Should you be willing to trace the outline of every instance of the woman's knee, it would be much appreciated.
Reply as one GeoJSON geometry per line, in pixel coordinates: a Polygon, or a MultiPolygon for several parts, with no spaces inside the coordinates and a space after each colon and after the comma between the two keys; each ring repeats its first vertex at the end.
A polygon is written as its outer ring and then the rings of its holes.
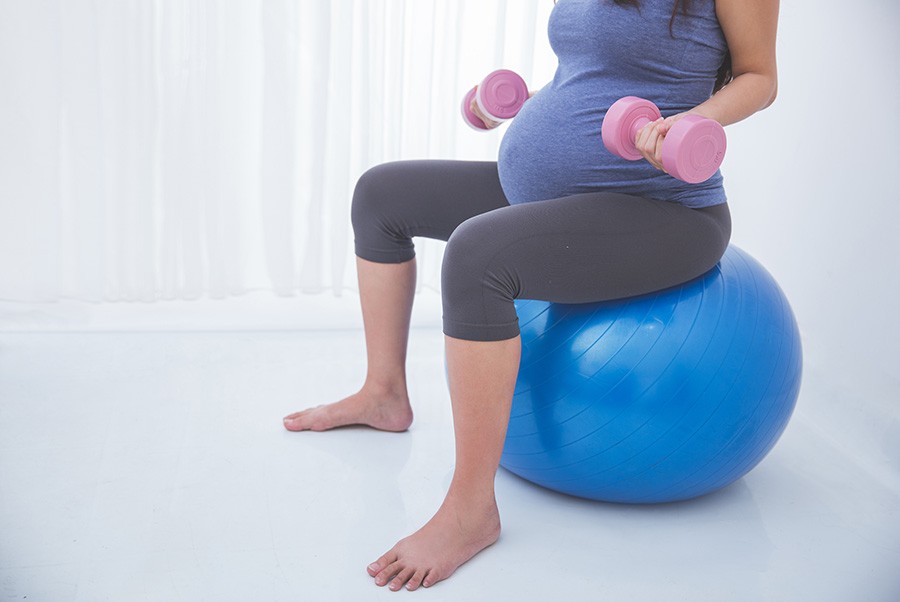
{"type": "Polygon", "coordinates": [[[442,291],[453,296],[472,296],[481,292],[482,284],[489,275],[485,273],[490,271],[489,260],[487,254],[488,241],[483,228],[479,226],[480,216],[465,221],[456,228],[448,240],[444,251],[441,275],[442,291]]]}
{"type": "Polygon", "coordinates": [[[491,216],[481,215],[465,221],[451,235],[444,252],[441,279],[446,333],[461,338],[480,340],[499,340],[517,335],[517,320],[513,302],[519,288],[516,269],[503,254],[502,238],[493,226],[491,216]],[[453,328],[461,329],[465,336],[458,336],[448,330],[448,323],[453,328]]]}
{"type": "Polygon", "coordinates": [[[392,201],[390,192],[392,175],[394,171],[389,164],[380,164],[369,169],[361,175],[357,181],[352,198],[351,211],[351,220],[354,228],[362,225],[371,224],[373,216],[381,216],[392,201]]]}
{"type": "Polygon", "coordinates": [[[410,236],[404,229],[403,195],[397,190],[402,188],[402,168],[396,163],[385,163],[370,168],[360,176],[354,190],[351,207],[351,221],[354,233],[356,254],[364,259],[384,263],[396,263],[410,260],[414,255],[414,247],[410,236]]]}

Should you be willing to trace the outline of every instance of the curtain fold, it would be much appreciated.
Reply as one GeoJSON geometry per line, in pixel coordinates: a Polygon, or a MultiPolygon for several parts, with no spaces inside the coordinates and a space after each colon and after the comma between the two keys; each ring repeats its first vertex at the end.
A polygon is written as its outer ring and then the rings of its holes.
{"type": "MultiPolygon", "coordinates": [[[[495,159],[500,133],[477,135],[462,124],[458,106],[462,94],[493,68],[512,67],[531,79],[537,62],[546,81],[553,69],[544,31],[551,1],[337,0],[326,2],[271,0],[226,3],[204,0],[0,0],[0,251],[0,300],[38,302],[71,299],[94,302],[224,298],[262,289],[280,296],[356,289],[349,211],[355,181],[366,169],[384,161],[418,158],[495,159]]],[[[417,241],[421,286],[438,288],[442,243],[417,241]]]]}

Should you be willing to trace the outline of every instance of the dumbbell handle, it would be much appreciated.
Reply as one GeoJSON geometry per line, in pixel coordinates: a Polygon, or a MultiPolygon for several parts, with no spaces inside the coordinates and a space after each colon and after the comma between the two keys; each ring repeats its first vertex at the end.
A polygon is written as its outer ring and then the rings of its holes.
{"type": "MultiPolygon", "coordinates": [[[[723,128],[718,122],[695,114],[686,114],[672,124],[667,132],[661,148],[662,162],[666,172],[675,177],[689,183],[700,183],[713,175],[720,165],[726,149],[726,141],[723,128]]],[[[631,96],[621,98],[610,107],[603,122],[601,135],[603,143],[610,152],[627,160],[639,160],[643,155],[636,146],[637,134],[642,128],[661,117],[659,109],[651,101],[631,96]]]]}
{"type": "Polygon", "coordinates": [[[637,136],[641,129],[652,122],[652,121],[646,118],[640,117],[633,122],[631,127],[630,136],[632,141],[636,142],[637,136]]]}

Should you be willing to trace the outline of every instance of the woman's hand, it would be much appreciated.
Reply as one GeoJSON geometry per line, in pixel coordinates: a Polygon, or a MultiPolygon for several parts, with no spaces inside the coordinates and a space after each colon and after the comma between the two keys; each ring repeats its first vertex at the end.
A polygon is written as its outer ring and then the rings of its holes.
{"type": "Polygon", "coordinates": [[[471,111],[484,123],[487,129],[493,129],[499,126],[501,122],[495,121],[483,113],[478,104],[476,98],[478,85],[475,86],[476,94],[472,98],[470,106],[471,111]]]}
{"type": "MultiPolygon", "coordinates": [[[[499,126],[502,123],[493,120],[482,112],[475,98],[474,94],[470,106],[471,111],[486,125],[487,129],[493,129],[499,126]]],[[[537,91],[529,91],[529,99],[535,95],[537,91]]],[[[477,95],[477,85],[475,88],[477,95]]]]}
{"type": "Polygon", "coordinates": [[[671,128],[673,124],[685,116],[688,113],[681,113],[665,118],[661,118],[644,126],[637,134],[635,144],[637,149],[649,163],[661,171],[665,171],[662,162],[661,152],[663,140],[671,128]]]}

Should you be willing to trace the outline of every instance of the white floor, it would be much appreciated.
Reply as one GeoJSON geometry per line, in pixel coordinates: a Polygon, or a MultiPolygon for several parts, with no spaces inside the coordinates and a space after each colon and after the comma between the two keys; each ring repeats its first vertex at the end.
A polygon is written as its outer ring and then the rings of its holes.
{"type": "Polygon", "coordinates": [[[353,428],[319,434],[283,432],[280,416],[307,405],[333,400],[353,390],[363,374],[363,343],[359,330],[333,331],[186,333],[0,334],[0,599],[47,601],[89,600],[369,600],[408,596],[423,600],[734,600],[900,601],[900,498],[827,444],[804,409],[815,404],[805,393],[790,427],[771,455],[744,479],[718,493],[694,501],[651,507],[612,505],[574,499],[537,488],[501,470],[497,486],[505,528],[500,542],[461,568],[453,578],[427,591],[394,593],[374,587],[364,567],[398,539],[418,527],[438,507],[452,471],[452,436],[439,330],[414,329],[409,370],[416,420],[410,432],[398,435],[353,428]]]}

